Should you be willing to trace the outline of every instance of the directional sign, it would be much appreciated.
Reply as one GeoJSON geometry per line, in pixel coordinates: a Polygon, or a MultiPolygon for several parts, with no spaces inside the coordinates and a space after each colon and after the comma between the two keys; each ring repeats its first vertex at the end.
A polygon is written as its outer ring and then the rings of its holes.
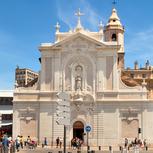
{"type": "Polygon", "coordinates": [[[57,118],[56,122],[61,125],[70,125],[70,97],[68,93],[64,92],[60,92],[57,94],[58,100],[56,101],[57,103],[56,112],[57,118]]]}
{"type": "Polygon", "coordinates": [[[66,118],[70,118],[70,113],[64,112],[57,112],[56,116],[57,115],[59,117],[66,118]]]}
{"type": "Polygon", "coordinates": [[[91,125],[86,125],[85,130],[87,131],[85,132],[90,132],[92,128],[91,129],[91,125]]]}
{"type": "Polygon", "coordinates": [[[58,105],[62,105],[70,107],[70,102],[69,101],[65,101],[61,99],[58,99],[57,102],[58,105]]]}
{"type": "Polygon", "coordinates": [[[70,112],[70,107],[66,107],[64,106],[58,105],[56,109],[57,111],[64,112],[70,112]]]}
{"type": "Polygon", "coordinates": [[[62,125],[70,125],[70,119],[66,118],[58,118],[56,121],[57,124],[62,125]]]}
{"type": "Polygon", "coordinates": [[[69,100],[70,98],[69,94],[68,94],[65,92],[59,92],[57,95],[59,99],[62,99],[69,100]]]}

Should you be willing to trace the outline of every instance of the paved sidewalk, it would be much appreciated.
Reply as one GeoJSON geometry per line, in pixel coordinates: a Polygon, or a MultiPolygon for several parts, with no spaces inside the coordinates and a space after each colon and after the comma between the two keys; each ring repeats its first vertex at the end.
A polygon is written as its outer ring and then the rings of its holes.
{"type": "MultiPolygon", "coordinates": [[[[48,152],[53,153],[58,153],[59,151],[63,151],[63,149],[55,148],[46,147],[48,148],[41,148],[39,147],[35,149],[26,149],[20,150],[20,152],[18,153],[50,153],[48,152]]],[[[67,148],[66,152],[68,153],[69,152],[73,153],[77,153],[77,150],[74,150],[67,148]]],[[[103,150],[101,151],[95,151],[95,153],[111,153],[107,150],[103,150]]],[[[140,153],[153,153],[153,150],[149,150],[147,151],[140,151],[140,153]]],[[[87,153],[87,150],[86,152],[85,148],[82,149],[80,153],[87,153]]],[[[120,151],[116,150],[117,151],[113,151],[113,153],[122,153],[120,151]]],[[[132,150],[130,151],[128,152],[130,153],[134,153],[134,151],[132,150]]]]}

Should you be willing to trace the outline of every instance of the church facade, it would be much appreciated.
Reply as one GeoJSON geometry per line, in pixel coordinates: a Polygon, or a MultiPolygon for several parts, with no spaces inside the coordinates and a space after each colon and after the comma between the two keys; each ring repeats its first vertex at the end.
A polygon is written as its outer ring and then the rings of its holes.
{"type": "Polygon", "coordinates": [[[22,135],[25,137],[30,136],[42,142],[46,136],[50,144],[54,145],[57,137],[63,137],[63,125],[59,125],[56,123],[57,117],[56,113],[57,101],[57,93],[64,91],[70,95],[70,124],[67,128],[67,142],[69,143],[73,137],[78,137],[86,143],[85,126],[87,125],[91,125],[92,129],[89,135],[89,143],[91,146],[112,145],[116,145],[122,143],[125,137],[132,139],[138,137],[141,139],[147,139],[148,142],[153,143],[153,115],[153,105],[152,100],[148,98],[148,91],[146,87],[146,83],[144,80],[140,85],[132,86],[127,86],[121,78],[121,72],[124,67],[124,29],[117,14],[116,9],[112,9],[112,13],[105,28],[100,23],[98,32],[92,32],[84,29],[80,20],[81,13],[77,12],[78,20],[77,24],[74,29],[67,32],[60,32],[60,25],[56,24],[56,41],[53,43],[42,43],[39,48],[41,55],[41,68],[38,80],[32,87],[19,87],[14,90],[13,111],[13,135],[14,139],[18,135],[22,135]]]}

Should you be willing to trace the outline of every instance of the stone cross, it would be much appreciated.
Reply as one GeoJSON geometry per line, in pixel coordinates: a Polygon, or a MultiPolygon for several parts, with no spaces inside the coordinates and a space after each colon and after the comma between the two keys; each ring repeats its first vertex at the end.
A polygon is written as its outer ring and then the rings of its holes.
{"type": "Polygon", "coordinates": [[[75,13],[75,14],[78,18],[77,26],[76,29],[82,29],[80,18],[80,17],[84,15],[84,14],[80,12],[80,8],[78,11],[78,12],[75,13]]]}

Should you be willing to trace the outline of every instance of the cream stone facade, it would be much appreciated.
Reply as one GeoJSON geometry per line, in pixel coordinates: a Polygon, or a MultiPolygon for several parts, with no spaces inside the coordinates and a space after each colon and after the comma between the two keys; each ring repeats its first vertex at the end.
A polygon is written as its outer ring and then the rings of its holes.
{"type": "Polygon", "coordinates": [[[144,82],[139,86],[130,87],[124,84],[121,79],[121,70],[124,66],[124,29],[117,14],[116,9],[113,9],[107,25],[104,27],[100,23],[98,32],[92,32],[85,30],[81,23],[80,19],[81,13],[77,12],[78,20],[77,25],[73,31],[65,32],[60,32],[60,25],[56,24],[56,40],[53,44],[49,43],[42,43],[39,48],[41,55],[41,68],[38,80],[32,87],[27,87],[17,88],[14,90],[13,119],[13,138],[20,134],[26,137],[29,135],[41,142],[42,142],[45,136],[51,145],[55,145],[56,136],[63,137],[63,125],[58,125],[56,122],[57,118],[56,113],[56,109],[57,93],[63,90],[70,94],[71,99],[70,102],[70,126],[67,126],[67,142],[70,143],[71,139],[76,136],[83,139],[86,144],[86,137],[84,127],[88,124],[92,125],[92,130],[89,135],[89,142],[91,146],[110,145],[110,144],[115,145],[122,143],[124,138],[134,139],[136,137],[143,139],[147,139],[148,143],[153,143],[153,133],[151,132],[153,129],[153,104],[151,99],[148,99],[148,92],[146,88],[146,83],[144,82]],[[141,133],[137,133],[139,128],[141,128],[141,133]]]}

